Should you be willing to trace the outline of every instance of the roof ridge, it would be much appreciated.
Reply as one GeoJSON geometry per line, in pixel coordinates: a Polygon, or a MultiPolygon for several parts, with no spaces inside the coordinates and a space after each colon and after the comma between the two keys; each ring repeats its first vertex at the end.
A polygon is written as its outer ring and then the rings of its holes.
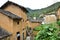
{"type": "Polygon", "coordinates": [[[24,7],[23,6],[11,1],[8,1],[0,7],[0,9],[3,9],[10,4],[12,4],[19,7],[20,8],[25,12],[28,12],[28,10],[24,7]]]}

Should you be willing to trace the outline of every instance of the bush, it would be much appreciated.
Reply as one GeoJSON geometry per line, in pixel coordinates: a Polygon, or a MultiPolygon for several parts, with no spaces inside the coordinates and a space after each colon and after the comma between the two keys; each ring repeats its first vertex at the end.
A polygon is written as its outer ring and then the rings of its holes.
{"type": "Polygon", "coordinates": [[[60,26],[60,20],[56,22],[58,23],[57,24],[60,26]]]}
{"type": "Polygon", "coordinates": [[[37,34],[35,38],[35,40],[60,40],[60,36],[58,36],[59,32],[59,27],[58,29],[56,24],[44,24],[40,26],[41,29],[40,30],[37,34]]]}

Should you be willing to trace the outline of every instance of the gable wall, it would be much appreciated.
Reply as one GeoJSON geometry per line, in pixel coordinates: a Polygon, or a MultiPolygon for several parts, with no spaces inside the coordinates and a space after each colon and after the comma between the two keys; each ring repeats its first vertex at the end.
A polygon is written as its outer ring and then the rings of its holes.
{"type": "Polygon", "coordinates": [[[12,12],[12,13],[17,15],[23,18],[24,20],[28,18],[27,17],[26,13],[21,10],[24,10],[14,5],[10,5],[8,6],[4,9],[4,10],[12,12]]]}
{"type": "Polygon", "coordinates": [[[23,24],[25,24],[21,26],[25,27],[26,26],[26,22],[25,21],[27,20],[27,16],[25,12],[22,11],[22,9],[14,5],[10,5],[8,6],[3,10],[6,10],[12,12],[12,13],[17,15],[21,17],[22,17],[23,22],[21,23],[23,24]]]}

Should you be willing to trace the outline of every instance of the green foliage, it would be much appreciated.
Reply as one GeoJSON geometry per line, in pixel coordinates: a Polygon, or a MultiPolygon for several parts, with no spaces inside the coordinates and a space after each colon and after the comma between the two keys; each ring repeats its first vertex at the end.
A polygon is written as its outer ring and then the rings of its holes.
{"type": "Polygon", "coordinates": [[[39,26],[38,26],[34,28],[34,31],[39,31],[43,28],[39,26]]]}
{"type": "MultiPolygon", "coordinates": [[[[35,40],[60,40],[60,34],[58,37],[59,31],[59,27],[58,29],[56,24],[44,24],[38,27],[40,30],[37,34],[37,37],[36,35],[35,40]]],[[[35,28],[35,30],[36,30],[36,29],[35,28]]]]}
{"type": "Polygon", "coordinates": [[[33,16],[39,17],[39,15],[43,14],[47,14],[53,12],[55,13],[59,6],[60,6],[60,2],[58,2],[54,4],[45,8],[32,10],[32,9],[27,8],[28,11],[30,11],[26,14],[30,17],[35,17],[33,16]]]}
{"type": "Polygon", "coordinates": [[[60,20],[56,22],[58,23],[57,24],[60,26],[60,20]]]}

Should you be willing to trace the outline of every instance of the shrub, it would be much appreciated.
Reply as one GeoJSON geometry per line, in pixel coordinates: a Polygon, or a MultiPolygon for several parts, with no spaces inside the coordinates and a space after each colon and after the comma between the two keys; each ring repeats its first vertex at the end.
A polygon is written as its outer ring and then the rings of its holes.
{"type": "Polygon", "coordinates": [[[44,24],[40,26],[41,29],[40,30],[37,34],[35,38],[35,40],[60,40],[60,36],[58,36],[59,32],[59,28],[56,27],[58,26],[54,23],[52,24],[44,24]]]}
{"type": "Polygon", "coordinates": [[[60,26],[60,20],[56,22],[58,23],[57,24],[60,26]]]}

